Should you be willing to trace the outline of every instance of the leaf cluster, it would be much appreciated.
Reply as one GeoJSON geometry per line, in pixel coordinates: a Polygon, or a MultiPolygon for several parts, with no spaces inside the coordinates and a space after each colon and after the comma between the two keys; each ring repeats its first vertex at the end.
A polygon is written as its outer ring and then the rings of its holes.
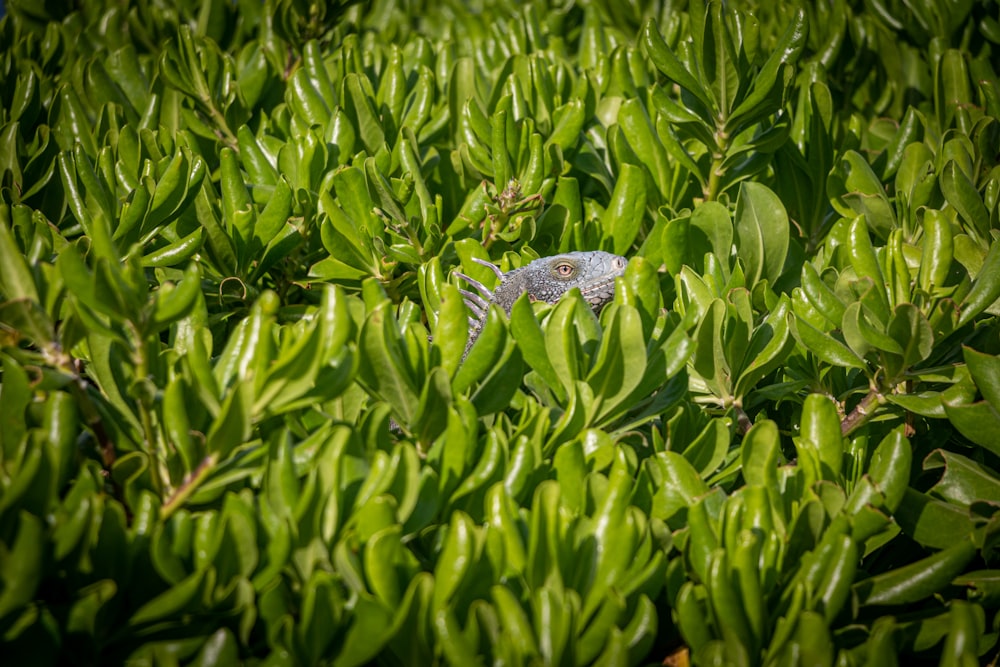
{"type": "Polygon", "coordinates": [[[673,2],[352,2],[161,0],[43,4],[10,0],[0,24],[0,631],[5,659],[43,664],[514,664],[961,665],[996,659],[1000,624],[1000,83],[995,67],[1000,38],[997,1],[673,2]],[[602,249],[631,258],[611,303],[596,313],[575,289],[554,306],[520,298],[508,315],[492,307],[473,346],[456,271],[493,286],[486,259],[505,272],[558,252],[602,249]]]}

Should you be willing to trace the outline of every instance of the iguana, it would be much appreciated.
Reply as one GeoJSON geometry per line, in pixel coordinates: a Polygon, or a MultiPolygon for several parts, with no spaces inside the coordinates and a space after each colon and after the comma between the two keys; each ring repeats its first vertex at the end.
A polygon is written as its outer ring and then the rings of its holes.
{"type": "Polygon", "coordinates": [[[624,274],[627,261],[624,257],[601,251],[578,251],[537,259],[520,268],[504,273],[496,265],[473,257],[473,261],[491,268],[500,280],[500,284],[492,291],[481,283],[459,272],[454,273],[477,290],[479,294],[466,290],[460,290],[474,316],[470,318],[470,330],[465,352],[466,356],[484,327],[490,304],[498,304],[509,316],[516,299],[525,292],[532,301],[543,301],[554,305],[564,293],[575,287],[579,288],[583,297],[596,312],[613,299],[615,278],[624,274]]]}
{"type": "MultiPolygon", "coordinates": [[[[509,315],[518,297],[527,292],[530,299],[554,304],[564,294],[574,287],[579,288],[583,297],[596,312],[613,299],[615,278],[623,275],[628,261],[623,257],[602,251],[578,251],[537,259],[523,267],[504,273],[496,265],[473,257],[473,261],[490,268],[501,281],[494,291],[472,278],[456,271],[455,275],[474,287],[479,293],[461,289],[467,305],[475,316],[469,318],[470,329],[463,357],[464,361],[485,324],[490,305],[497,304],[509,315]]],[[[396,434],[402,431],[395,419],[390,419],[390,430],[396,434]]]]}

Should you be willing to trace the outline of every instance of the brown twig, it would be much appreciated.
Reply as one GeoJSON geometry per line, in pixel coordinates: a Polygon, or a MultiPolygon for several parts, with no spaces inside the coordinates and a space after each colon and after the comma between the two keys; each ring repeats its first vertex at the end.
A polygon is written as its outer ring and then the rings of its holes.
{"type": "Polygon", "coordinates": [[[745,436],[749,431],[753,425],[747,414],[743,409],[741,405],[734,405],[733,408],[735,413],[737,426],[739,432],[741,436],[745,436]]]}
{"type": "Polygon", "coordinates": [[[846,437],[869,421],[874,414],[877,408],[885,402],[884,394],[876,388],[872,387],[869,392],[841,422],[841,427],[842,435],[846,437]]]}

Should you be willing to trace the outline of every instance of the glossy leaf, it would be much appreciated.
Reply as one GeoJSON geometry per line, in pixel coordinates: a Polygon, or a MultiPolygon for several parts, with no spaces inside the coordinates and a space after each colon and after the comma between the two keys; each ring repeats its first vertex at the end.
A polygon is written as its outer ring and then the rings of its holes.
{"type": "Polygon", "coordinates": [[[736,242],[738,255],[744,262],[749,283],[754,283],[763,278],[774,284],[782,273],[788,249],[789,227],[787,215],[779,198],[770,190],[764,186],[750,182],[741,184],[735,215],[736,242]]]}

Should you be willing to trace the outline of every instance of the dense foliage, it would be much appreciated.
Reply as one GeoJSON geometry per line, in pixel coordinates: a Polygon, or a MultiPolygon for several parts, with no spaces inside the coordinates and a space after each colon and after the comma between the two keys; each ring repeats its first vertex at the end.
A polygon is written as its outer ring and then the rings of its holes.
{"type": "Polygon", "coordinates": [[[825,2],[383,0],[313,4],[304,0],[9,1],[0,39],[0,654],[12,664],[491,664],[975,665],[998,656],[1000,581],[1000,7],[996,0],[837,0],[825,2]],[[506,271],[558,251],[608,249],[631,259],[613,302],[596,317],[576,291],[553,307],[520,299],[508,319],[496,308],[464,362],[467,318],[454,268],[491,286],[496,276],[472,259],[490,259],[506,271]]]}

